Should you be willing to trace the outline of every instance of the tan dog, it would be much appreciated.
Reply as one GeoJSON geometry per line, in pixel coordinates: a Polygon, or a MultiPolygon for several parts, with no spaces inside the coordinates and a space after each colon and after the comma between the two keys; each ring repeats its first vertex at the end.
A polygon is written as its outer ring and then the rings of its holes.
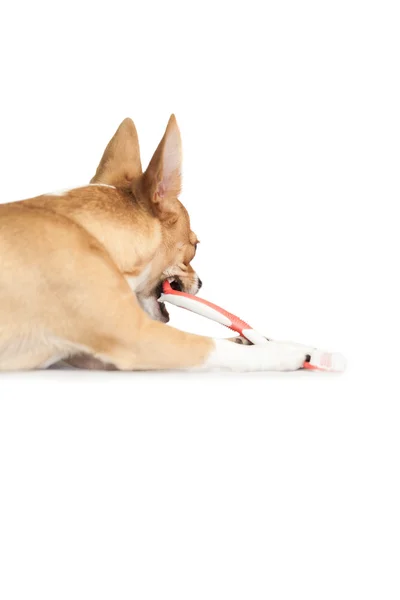
{"type": "Polygon", "coordinates": [[[181,186],[181,140],[175,117],[171,116],[165,133],[146,171],[142,173],[137,132],[131,119],[124,120],[108,145],[90,185],[54,194],[47,194],[23,201],[0,205],[0,370],[44,368],[66,358],[78,366],[116,368],[121,370],[172,369],[298,370],[310,352],[310,348],[272,342],[265,346],[248,346],[186,333],[165,325],[169,315],[164,306],[157,302],[165,278],[174,278],[174,285],[191,293],[197,293],[201,282],[190,264],[196,253],[197,237],[191,229],[188,213],[178,199],[181,186]]]}

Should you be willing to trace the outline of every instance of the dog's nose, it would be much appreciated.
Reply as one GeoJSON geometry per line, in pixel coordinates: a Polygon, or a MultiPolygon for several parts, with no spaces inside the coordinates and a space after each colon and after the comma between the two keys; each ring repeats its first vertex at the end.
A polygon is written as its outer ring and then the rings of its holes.
{"type": "Polygon", "coordinates": [[[198,290],[200,290],[203,284],[202,283],[201,279],[199,277],[198,280],[198,290]]]}

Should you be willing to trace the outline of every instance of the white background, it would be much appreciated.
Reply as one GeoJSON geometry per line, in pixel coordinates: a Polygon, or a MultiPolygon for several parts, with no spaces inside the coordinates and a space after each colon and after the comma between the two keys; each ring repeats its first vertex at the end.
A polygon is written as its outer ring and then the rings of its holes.
{"type": "MultiPolygon", "coordinates": [[[[1,88],[0,113],[1,202],[6,202],[88,182],[106,145],[122,118],[130,115],[137,124],[145,166],[161,137],[171,111],[176,113],[184,144],[184,200],[201,243],[195,265],[204,283],[203,296],[242,316],[271,337],[309,343],[345,353],[349,370],[342,376],[312,374],[201,375],[51,372],[0,375],[0,595],[3,600],[54,599],[312,599],[399,598],[399,319],[398,315],[399,89],[399,23],[395,1],[283,2],[253,2],[7,3],[0,11],[1,88]]],[[[173,324],[197,332],[226,335],[219,327],[177,309],[171,311],[173,324]]]]}

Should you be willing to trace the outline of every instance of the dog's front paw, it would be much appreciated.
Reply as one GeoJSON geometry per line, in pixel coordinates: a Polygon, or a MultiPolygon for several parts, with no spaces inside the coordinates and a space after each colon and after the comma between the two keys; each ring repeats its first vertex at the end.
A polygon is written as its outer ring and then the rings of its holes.
{"type": "Polygon", "coordinates": [[[298,370],[303,368],[305,363],[309,360],[309,355],[302,348],[298,348],[290,346],[285,346],[277,343],[276,350],[276,356],[278,361],[276,370],[285,371],[293,371],[298,370]]]}
{"type": "Polygon", "coordinates": [[[272,342],[265,345],[252,345],[247,348],[243,348],[243,352],[242,356],[246,358],[246,362],[250,368],[249,370],[272,371],[293,371],[301,369],[308,357],[307,353],[303,349],[272,342]]]}

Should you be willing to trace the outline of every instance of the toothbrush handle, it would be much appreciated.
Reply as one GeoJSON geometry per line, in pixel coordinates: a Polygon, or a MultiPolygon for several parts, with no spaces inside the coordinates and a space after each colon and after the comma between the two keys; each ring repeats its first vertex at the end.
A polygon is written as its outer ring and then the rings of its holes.
{"type": "Polygon", "coordinates": [[[268,342],[265,337],[255,330],[247,323],[235,315],[212,303],[196,296],[179,291],[173,290],[169,283],[165,282],[163,286],[163,293],[158,301],[162,302],[166,302],[185,309],[210,319],[223,325],[240,334],[254,344],[267,344],[268,342]]]}

